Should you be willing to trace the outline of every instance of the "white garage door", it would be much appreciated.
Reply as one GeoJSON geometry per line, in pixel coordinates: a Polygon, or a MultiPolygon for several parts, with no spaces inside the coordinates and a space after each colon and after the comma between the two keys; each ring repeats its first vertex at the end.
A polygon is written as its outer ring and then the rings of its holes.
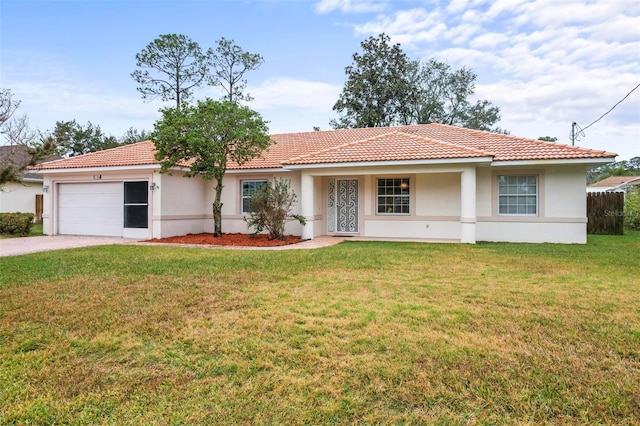
{"type": "Polygon", "coordinates": [[[113,236],[123,237],[123,182],[110,182],[108,183],[71,183],[59,184],[58,191],[58,234],[75,235],[113,236]]]}

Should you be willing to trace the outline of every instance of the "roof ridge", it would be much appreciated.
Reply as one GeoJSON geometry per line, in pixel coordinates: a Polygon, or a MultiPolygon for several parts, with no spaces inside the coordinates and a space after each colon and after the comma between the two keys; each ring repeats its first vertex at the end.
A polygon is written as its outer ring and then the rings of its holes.
{"type": "Polygon", "coordinates": [[[464,150],[472,152],[478,154],[482,154],[488,156],[495,156],[495,154],[482,150],[471,147],[464,145],[452,142],[448,142],[430,137],[422,136],[399,131],[396,133],[402,134],[417,140],[422,141],[427,141],[443,145],[449,147],[453,147],[464,150]]]}
{"type": "Polygon", "coordinates": [[[524,137],[516,136],[509,134],[498,133],[486,130],[468,128],[444,124],[442,123],[429,123],[438,127],[452,128],[473,133],[482,133],[494,137],[498,136],[520,141],[533,142],[540,145],[562,147],[585,152],[589,152],[609,154],[615,154],[608,151],[565,144],[524,137]]]}
{"type": "MultiPolygon", "coordinates": [[[[290,158],[282,162],[286,164],[301,160],[302,159],[323,154],[328,152],[337,151],[342,149],[346,147],[358,145],[367,142],[396,133],[402,133],[394,130],[390,132],[377,135],[363,139],[358,140],[349,142],[323,149],[313,152],[290,158]]],[[[339,129],[342,130],[348,130],[346,129],[339,129]]]]}

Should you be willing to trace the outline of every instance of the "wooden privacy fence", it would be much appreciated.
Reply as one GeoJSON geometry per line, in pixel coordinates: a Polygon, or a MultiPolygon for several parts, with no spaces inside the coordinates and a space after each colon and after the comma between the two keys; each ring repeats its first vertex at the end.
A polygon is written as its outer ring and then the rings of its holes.
{"type": "Polygon", "coordinates": [[[592,193],[587,193],[587,215],[588,219],[587,228],[587,234],[623,235],[624,205],[624,194],[621,192],[594,192],[592,193]]]}
{"type": "Polygon", "coordinates": [[[34,219],[36,223],[42,222],[43,208],[43,195],[41,194],[36,194],[35,197],[35,219],[34,219]]]}

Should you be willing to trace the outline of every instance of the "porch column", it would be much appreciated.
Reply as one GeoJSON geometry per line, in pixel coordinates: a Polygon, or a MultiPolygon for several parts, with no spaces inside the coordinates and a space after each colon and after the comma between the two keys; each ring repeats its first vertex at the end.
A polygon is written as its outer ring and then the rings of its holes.
{"type": "Polygon", "coordinates": [[[476,244],[476,168],[470,168],[462,171],[461,176],[461,213],[460,217],[461,225],[461,242],[464,243],[476,244]]]}
{"type": "Polygon", "coordinates": [[[306,224],[302,228],[302,239],[314,239],[314,222],[315,210],[314,201],[315,197],[314,190],[314,177],[305,172],[301,172],[301,188],[299,196],[301,210],[301,214],[306,220],[306,224]]]}

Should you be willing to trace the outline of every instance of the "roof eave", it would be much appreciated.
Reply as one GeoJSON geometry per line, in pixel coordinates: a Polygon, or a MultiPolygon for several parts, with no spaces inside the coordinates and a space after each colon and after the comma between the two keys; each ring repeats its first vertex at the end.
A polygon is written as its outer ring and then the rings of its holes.
{"type": "Polygon", "coordinates": [[[492,162],[490,166],[494,167],[525,166],[565,165],[578,165],[597,166],[607,164],[615,161],[614,157],[609,158],[584,158],[562,159],[551,159],[529,160],[501,160],[492,162]]]}
{"type": "Polygon", "coordinates": [[[237,174],[258,173],[267,173],[286,172],[291,171],[280,167],[273,167],[271,168],[241,168],[227,169],[226,172],[228,174],[237,174]]]}
{"type": "Polygon", "coordinates": [[[48,174],[75,173],[100,172],[131,170],[151,170],[160,168],[160,164],[148,164],[146,165],[132,165],[112,166],[90,167],[84,167],[72,168],[72,167],[48,169],[31,169],[29,173],[48,174]]]}

